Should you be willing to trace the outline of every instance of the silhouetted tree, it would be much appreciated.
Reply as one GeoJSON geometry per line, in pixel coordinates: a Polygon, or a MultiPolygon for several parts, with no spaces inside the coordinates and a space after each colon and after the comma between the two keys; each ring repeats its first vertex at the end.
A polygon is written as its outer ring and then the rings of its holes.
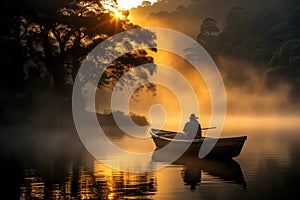
{"type": "MultiPolygon", "coordinates": [[[[23,78],[28,81],[35,77],[46,80],[46,82],[58,91],[65,95],[69,89],[85,56],[98,44],[109,37],[125,30],[137,27],[129,22],[127,17],[129,13],[122,13],[126,16],[121,19],[115,18],[112,12],[108,12],[102,5],[102,1],[94,0],[62,0],[44,1],[26,0],[22,1],[16,0],[12,3],[8,3],[5,9],[9,8],[12,12],[3,12],[1,20],[3,24],[1,32],[1,48],[4,53],[1,57],[10,66],[1,68],[4,74],[11,78],[15,78],[17,80],[8,81],[8,87],[14,82],[23,82],[23,78]]],[[[140,50],[129,53],[109,67],[119,68],[113,72],[119,72],[109,77],[120,77],[121,72],[125,73],[126,68],[139,65],[144,63],[153,62],[145,50],[140,50]]],[[[101,85],[107,84],[107,80],[102,79],[101,85]]],[[[149,37],[149,42],[152,42],[153,37],[149,37]]],[[[112,6],[116,6],[114,1],[112,1],[112,6]]]]}
{"type": "Polygon", "coordinates": [[[215,47],[216,43],[217,35],[220,31],[220,30],[217,25],[217,21],[215,19],[211,18],[207,18],[205,19],[204,19],[200,27],[200,32],[197,37],[197,41],[206,48],[207,51],[213,55],[215,52],[215,47]]]}
{"type": "MultiPolygon", "coordinates": [[[[89,51],[102,41],[108,37],[124,30],[123,25],[124,22],[120,20],[115,20],[110,14],[106,12],[101,3],[101,1],[89,0],[82,1],[70,1],[63,5],[53,6],[53,9],[46,8],[42,7],[37,9],[28,16],[22,16],[22,26],[24,31],[23,34],[25,39],[23,45],[27,48],[30,58],[35,57],[44,64],[39,66],[42,67],[50,73],[53,79],[53,87],[59,90],[65,91],[67,83],[72,83],[72,79],[76,74],[82,60],[89,51]]],[[[31,67],[36,68],[36,65],[31,67]]]]}
{"type": "Polygon", "coordinates": [[[212,36],[210,35],[216,34],[220,32],[220,30],[217,25],[217,21],[215,19],[211,18],[206,18],[201,25],[200,32],[200,34],[205,35],[212,36]]]}

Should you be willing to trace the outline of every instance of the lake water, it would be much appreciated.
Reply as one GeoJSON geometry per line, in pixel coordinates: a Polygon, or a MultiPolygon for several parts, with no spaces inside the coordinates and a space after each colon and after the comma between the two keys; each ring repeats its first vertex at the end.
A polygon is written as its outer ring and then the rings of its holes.
{"type": "MultiPolygon", "coordinates": [[[[16,128],[8,127],[1,127],[1,171],[2,182],[1,187],[3,199],[159,199],[250,199],[299,199],[300,173],[300,127],[298,118],[291,118],[271,120],[258,118],[248,124],[246,120],[238,124],[238,120],[225,127],[221,137],[243,135],[248,135],[240,156],[229,161],[225,162],[185,157],[166,167],[157,171],[140,173],[129,173],[111,169],[93,158],[85,149],[74,130],[69,130],[50,128],[46,129],[33,129],[25,126],[16,128]]],[[[149,137],[141,142],[133,141],[134,147],[142,146],[152,149],[156,148],[149,137]]],[[[131,144],[130,138],[124,137],[115,137],[111,139],[117,144],[124,147],[131,144]]],[[[161,164],[166,158],[155,155],[149,162],[161,164]]],[[[130,163],[133,167],[139,163],[130,163]]]]}

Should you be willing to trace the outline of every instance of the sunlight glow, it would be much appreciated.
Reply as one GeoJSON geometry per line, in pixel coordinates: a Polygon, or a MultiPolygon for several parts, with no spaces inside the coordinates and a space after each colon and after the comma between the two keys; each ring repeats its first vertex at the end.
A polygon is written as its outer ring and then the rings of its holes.
{"type": "Polygon", "coordinates": [[[129,11],[132,7],[133,8],[140,6],[143,6],[143,3],[146,2],[152,4],[158,1],[159,0],[146,0],[148,1],[142,0],[117,0],[117,4],[115,1],[109,0],[104,0],[102,3],[103,7],[109,12],[113,15],[116,20],[124,20],[128,19],[128,9],[129,11]]]}
{"type": "Polygon", "coordinates": [[[124,20],[126,17],[123,13],[122,11],[115,9],[110,10],[112,11],[114,18],[122,20],[124,20]]]}
{"type": "Polygon", "coordinates": [[[115,12],[114,15],[116,18],[122,18],[124,16],[119,12],[115,12]]]}
{"type": "MultiPolygon", "coordinates": [[[[144,0],[117,0],[118,5],[118,9],[125,10],[130,10],[132,8],[137,7],[141,5],[142,5],[143,2],[147,2],[144,0]]],[[[156,0],[146,0],[152,4],[158,1],[156,0]]]]}
{"type": "Polygon", "coordinates": [[[125,10],[118,9],[120,8],[114,3],[114,2],[110,0],[107,0],[103,2],[103,6],[106,10],[108,12],[117,20],[124,20],[126,19],[128,14],[127,15],[125,10]]]}

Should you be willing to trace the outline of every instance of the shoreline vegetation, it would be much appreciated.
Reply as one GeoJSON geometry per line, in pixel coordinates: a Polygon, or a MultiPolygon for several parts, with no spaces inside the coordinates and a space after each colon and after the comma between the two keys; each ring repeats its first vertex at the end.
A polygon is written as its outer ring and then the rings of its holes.
{"type": "Polygon", "coordinates": [[[102,114],[98,113],[96,114],[100,125],[109,126],[117,126],[115,121],[113,115],[116,115],[120,120],[121,118],[121,123],[125,125],[130,123],[127,122],[131,120],[135,123],[140,126],[145,126],[150,125],[149,121],[148,120],[145,116],[138,115],[133,113],[131,113],[128,115],[127,115],[120,111],[117,111],[113,113],[102,114]]]}

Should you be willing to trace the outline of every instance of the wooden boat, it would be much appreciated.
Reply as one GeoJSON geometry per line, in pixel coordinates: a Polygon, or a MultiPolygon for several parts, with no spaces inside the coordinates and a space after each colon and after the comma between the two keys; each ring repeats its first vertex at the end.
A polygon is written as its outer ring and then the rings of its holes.
{"type": "Polygon", "coordinates": [[[206,157],[223,158],[231,158],[239,156],[240,153],[243,147],[244,143],[248,136],[233,137],[227,138],[212,138],[204,137],[200,139],[195,139],[189,140],[184,138],[184,133],[179,133],[170,131],[154,129],[151,129],[150,133],[155,144],[158,149],[165,147],[166,148],[175,151],[180,151],[185,150],[187,145],[191,144],[184,153],[191,153],[198,154],[201,147],[205,148],[207,147],[212,150],[206,155],[206,157]],[[171,141],[173,145],[168,145],[171,141]]]}

